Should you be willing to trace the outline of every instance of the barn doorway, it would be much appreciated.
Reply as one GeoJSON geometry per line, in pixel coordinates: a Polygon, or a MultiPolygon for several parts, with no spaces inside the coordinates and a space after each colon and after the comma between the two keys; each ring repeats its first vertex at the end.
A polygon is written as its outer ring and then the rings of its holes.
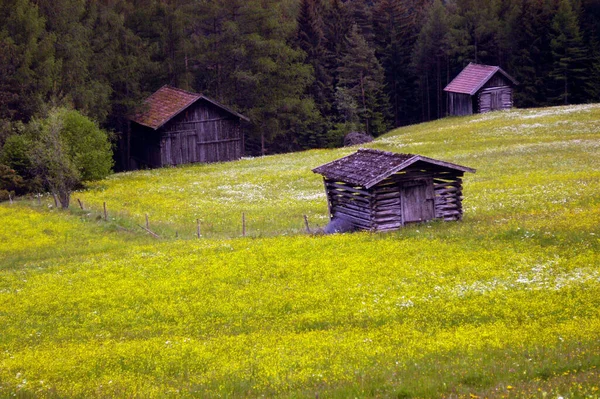
{"type": "Polygon", "coordinates": [[[433,219],[435,214],[434,211],[434,203],[433,182],[426,180],[418,180],[404,183],[401,188],[402,210],[402,218],[404,223],[410,223],[421,222],[433,219]]]}

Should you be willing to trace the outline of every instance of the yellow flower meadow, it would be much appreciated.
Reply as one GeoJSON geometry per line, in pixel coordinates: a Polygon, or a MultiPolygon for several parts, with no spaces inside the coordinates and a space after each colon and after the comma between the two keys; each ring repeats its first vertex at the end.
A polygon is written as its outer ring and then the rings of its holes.
{"type": "Polygon", "coordinates": [[[477,174],[465,178],[465,219],[458,223],[430,222],[387,234],[360,233],[332,236],[304,235],[302,215],[307,214],[312,225],[326,224],[327,212],[321,179],[309,169],[354,149],[324,150],[214,164],[117,174],[77,194],[87,209],[63,212],[27,200],[0,206],[0,397],[319,397],[488,398],[499,397],[598,398],[600,357],[600,168],[600,105],[530,109],[443,120],[396,130],[372,143],[375,148],[426,155],[477,168],[477,174]],[[161,239],[155,239],[140,229],[145,213],[161,239]],[[241,237],[241,212],[247,214],[248,238],[241,237]],[[109,221],[100,218],[103,201],[108,203],[109,221]],[[195,219],[201,219],[202,238],[197,240],[195,219]]]}

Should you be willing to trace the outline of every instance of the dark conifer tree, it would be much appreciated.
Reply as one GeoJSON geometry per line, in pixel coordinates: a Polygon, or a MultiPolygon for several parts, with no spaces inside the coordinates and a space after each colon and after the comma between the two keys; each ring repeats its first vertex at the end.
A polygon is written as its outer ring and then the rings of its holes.
{"type": "Polygon", "coordinates": [[[373,21],[377,56],[385,72],[385,78],[386,84],[385,91],[390,101],[395,126],[411,123],[416,121],[415,115],[419,115],[415,73],[411,66],[410,59],[416,31],[415,24],[415,12],[406,7],[407,2],[402,3],[395,0],[380,0],[374,4],[373,21]]]}
{"type": "Polygon", "coordinates": [[[301,147],[313,148],[327,145],[326,132],[330,124],[326,122],[326,118],[331,116],[332,110],[333,94],[332,77],[327,67],[327,52],[325,40],[323,17],[324,7],[320,0],[301,0],[295,44],[307,55],[304,62],[312,67],[314,81],[308,88],[308,94],[314,101],[319,113],[312,127],[303,136],[301,147]]]}
{"type": "Polygon", "coordinates": [[[374,50],[360,34],[358,26],[354,24],[348,37],[348,51],[342,59],[338,69],[339,75],[338,89],[350,97],[357,106],[357,115],[367,134],[378,135],[384,133],[388,128],[387,120],[389,105],[388,100],[384,92],[384,71],[376,57],[374,50]]]}
{"type": "Polygon", "coordinates": [[[419,77],[421,91],[425,93],[426,114],[428,120],[443,117],[445,113],[445,107],[444,98],[442,90],[447,80],[445,71],[448,63],[447,55],[448,51],[448,37],[450,31],[446,9],[440,0],[435,0],[429,9],[426,16],[413,53],[413,61],[419,77]]]}
{"type": "Polygon", "coordinates": [[[352,20],[358,27],[360,33],[370,46],[374,44],[373,18],[371,2],[363,0],[348,0],[345,5],[352,20]]]}
{"type": "Polygon", "coordinates": [[[520,83],[514,94],[514,101],[517,106],[526,107],[530,107],[536,105],[538,94],[543,85],[543,79],[538,75],[537,56],[543,51],[540,47],[543,44],[537,34],[535,24],[535,13],[538,11],[533,1],[522,0],[514,0],[512,9],[509,16],[507,26],[507,33],[508,43],[510,47],[510,56],[508,62],[508,68],[510,74],[520,83]]]}
{"type": "Polygon", "coordinates": [[[553,65],[550,75],[553,81],[554,102],[565,104],[583,102],[585,98],[585,89],[589,72],[586,69],[586,63],[590,60],[585,57],[585,50],[579,28],[579,23],[576,11],[572,7],[570,0],[559,0],[558,7],[552,22],[551,36],[552,34],[551,46],[553,58],[553,65]]]}
{"type": "Polygon", "coordinates": [[[453,27],[450,44],[453,54],[461,68],[469,62],[497,65],[501,64],[501,36],[500,32],[501,22],[499,18],[499,8],[500,0],[494,0],[483,2],[476,0],[457,0],[454,6],[453,27]]]}
{"type": "Polygon", "coordinates": [[[346,7],[341,0],[331,0],[331,3],[325,14],[324,24],[325,32],[327,55],[328,64],[327,66],[329,73],[333,79],[333,87],[337,86],[338,78],[338,68],[341,59],[347,50],[347,38],[350,32],[353,22],[352,18],[346,7]]]}
{"type": "Polygon", "coordinates": [[[27,121],[42,109],[44,103],[48,101],[54,89],[57,66],[54,55],[55,36],[49,33],[46,29],[44,16],[39,13],[38,7],[28,0],[5,0],[0,3],[0,119],[11,119],[27,121]]]}

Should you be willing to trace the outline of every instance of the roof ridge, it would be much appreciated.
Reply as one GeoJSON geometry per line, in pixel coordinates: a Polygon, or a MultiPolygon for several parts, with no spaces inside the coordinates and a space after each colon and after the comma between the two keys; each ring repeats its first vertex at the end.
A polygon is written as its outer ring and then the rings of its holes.
{"type": "Polygon", "coordinates": [[[199,93],[193,92],[176,87],[167,84],[165,85],[164,85],[155,92],[155,93],[159,91],[164,88],[176,91],[195,96],[201,97],[205,96],[201,93],[199,93]]]}
{"type": "Polygon", "coordinates": [[[362,148],[362,147],[357,150],[357,152],[365,152],[369,153],[386,155],[391,156],[409,156],[413,157],[418,155],[407,153],[399,153],[381,150],[376,149],[372,148],[362,148]]]}

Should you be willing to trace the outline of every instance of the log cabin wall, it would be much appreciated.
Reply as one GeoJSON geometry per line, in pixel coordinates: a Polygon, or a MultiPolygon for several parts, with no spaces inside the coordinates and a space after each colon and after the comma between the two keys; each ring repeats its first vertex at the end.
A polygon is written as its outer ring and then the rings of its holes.
{"type": "Polygon", "coordinates": [[[243,156],[244,141],[239,119],[206,101],[199,101],[180,114],[160,129],[161,134],[160,151],[161,166],[175,165],[200,162],[204,163],[236,160],[243,156]]]}
{"type": "Polygon", "coordinates": [[[383,231],[395,230],[407,224],[437,219],[447,221],[462,220],[462,172],[448,170],[443,168],[431,169],[414,168],[402,171],[385,179],[370,189],[348,183],[324,179],[331,218],[337,217],[349,220],[360,230],[383,231]]]}
{"type": "Polygon", "coordinates": [[[433,184],[435,199],[435,218],[447,221],[461,220],[463,215],[462,202],[462,179],[463,173],[459,172],[439,171],[434,174],[433,184]]]}
{"type": "Polygon", "coordinates": [[[330,215],[332,219],[336,217],[348,220],[356,227],[363,230],[373,230],[373,220],[372,213],[374,200],[374,196],[372,191],[360,186],[353,185],[345,182],[339,182],[325,178],[324,179],[330,215]]]}

